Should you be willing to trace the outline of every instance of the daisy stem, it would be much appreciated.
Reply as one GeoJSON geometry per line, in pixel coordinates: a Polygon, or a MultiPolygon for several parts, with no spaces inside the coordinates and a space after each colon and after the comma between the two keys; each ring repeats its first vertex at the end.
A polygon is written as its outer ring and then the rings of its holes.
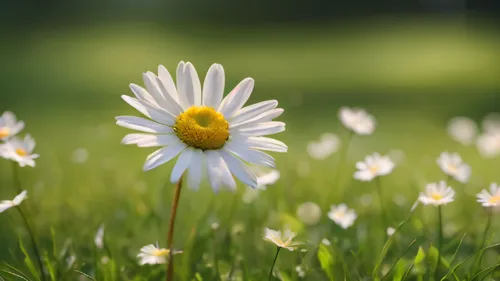
{"type": "Polygon", "coordinates": [[[475,273],[479,268],[482,261],[483,256],[484,252],[483,248],[484,248],[486,242],[487,234],[491,226],[492,220],[492,212],[491,208],[487,208],[487,220],[483,235],[479,249],[480,254],[478,255],[474,264],[474,268],[473,273],[475,273]]]}
{"type": "Polygon", "coordinates": [[[167,236],[167,246],[170,251],[169,254],[169,260],[167,264],[167,270],[166,281],[172,281],[174,276],[173,255],[174,251],[173,246],[174,231],[176,215],[182,186],[183,177],[181,176],[176,186],[174,193],[170,217],[169,228],[167,236]]]}
{"type": "Polygon", "coordinates": [[[278,246],[277,249],[276,254],[269,273],[268,281],[271,281],[272,275],[274,268],[275,265],[280,251],[281,249],[282,248],[278,246]]]}
{"type": "Polygon", "coordinates": [[[442,205],[438,206],[438,256],[436,265],[435,270],[435,280],[438,280],[439,269],[440,265],[441,253],[442,249],[443,237],[442,217],[442,208],[441,206],[442,205]]]}
{"type": "Polygon", "coordinates": [[[33,229],[30,224],[27,218],[22,210],[20,206],[16,206],[16,208],[21,216],[30,236],[34,252],[36,256],[42,279],[43,281],[47,280],[44,269],[43,265],[43,261],[40,254],[39,248],[40,248],[35,237],[33,229]]]}
{"type": "Polygon", "coordinates": [[[384,207],[383,196],[382,192],[381,183],[380,177],[376,177],[375,180],[376,189],[378,194],[379,202],[380,213],[383,223],[382,230],[383,228],[383,237],[385,237],[386,229],[386,228],[388,225],[388,221],[384,207]]]}
{"type": "Polygon", "coordinates": [[[20,194],[22,191],[20,178],[18,169],[18,165],[17,162],[13,161],[11,161],[12,163],[12,177],[14,185],[15,188],[17,193],[20,194]]]}

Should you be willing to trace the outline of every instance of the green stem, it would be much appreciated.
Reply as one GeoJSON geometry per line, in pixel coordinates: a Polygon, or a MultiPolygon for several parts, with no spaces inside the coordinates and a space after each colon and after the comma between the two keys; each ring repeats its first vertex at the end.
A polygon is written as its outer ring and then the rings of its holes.
{"type": "Polygon", "coordinates": [[[169,225],[169,229],[167,235],[167,246],[170,251],[169,254],[169,260],[167,264],[166,281],[173,281],[174,279],[174,251],[173,247],[174,231],[176,215],[178,207],[182,185],[183,179],[182,175],[177,183],[175,188],[173,200],[171,210],[169,225]]]}
{"type": "Polygon", "coordinates": [[[269,274],[268,281],[271,281],[273,270],[277,260],[279,253],[281,249],[282,248],[278,246],[277,249],[275,257],[271,268],[269,274]]]}
{"type": "Polygon", "coordinates": [[[17,194],[20,194],[22,191],[20,178],[18,168],[18,163],[14,161],[10,161],[12,162],[12,178],[17,194]]]}
{"type": "Polygon", "coordinates": [[[27,218],[22,210],[20,206],[16,206],[16,208],[21,216],[30,236],[30,237],[33,247],[38,263],[42,278],[43,281],[47,280],[45,273],[42,259],[39,250],[40,248],[35,237],[35,235],[33,229],[30,224],[27,218]]]}
{"type": "Polygon", "coordinates": [[[438,278],[440,263],[442,246],[443,242],[443,236],[442,217],[442,207],[440,206],[438,206],[438,256],[435,271],[435,280],[439,280],[438,278]]]}
{"type": "Polygon", "coordinates": [[[385,238],[386,227],[388,227],[388,221],[386,213],[384,207],[383,196],[382,192],[381,183],[380,177],[376,177],[375,180],[376,189],[378,194],[379,202],[380,214],[384,225],[383,226],[383,230],[384,236],[385,238]]]}
{"type": "Polygon", "coordinates": [[[487,211],[488,215],[487,216],[487,220],[483,235],[479,249],[480,254],[478,256],[475,261],[474,266],[473,273],[477,273],[476,272],[479,268],[484,254],[484,250],[483,249],[485,245],[487,236],[488,233],[492,223],[492,212],[491,208],[488,208],[487,211]]]}
{"type": "MultiPolygon", "coordinates": [[[[353,132],[349,131],[345,141],[345,147],[342,151],[341,155],[340,155],[334,179],[334,182],[332,190],[340,190],[338,185],[340,184],[340,177],[341,177],[344,165],[347,160],[347,156],[350,144],[353,136],[353,132]]],[[[331,199],[331,194],[327,197],[330,201],[331,199]]],[[[341,190],[342,193],[345,190],[341,190]]]]}
{"type": "Polygon", "coordinates": [[[217,247],[216,232],[217,231],[213,230],[213,248],[214,246],[213,253],[214,265],[215,269],[215,273],[216,275],[215,280],[220,280],[220,275],[218,259],[217,252],[217,247]]]}

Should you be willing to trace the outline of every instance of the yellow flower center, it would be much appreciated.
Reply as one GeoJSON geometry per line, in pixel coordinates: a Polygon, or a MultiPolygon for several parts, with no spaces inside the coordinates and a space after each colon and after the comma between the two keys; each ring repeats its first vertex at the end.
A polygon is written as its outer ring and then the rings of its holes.
{"type": "Polygon", "coordinates": [[[4,138],[9,136],[10,134],[10,129],[7,127],[2,127],[4,128],[0,128],[0,138],[4,138]]]}
{"type": "Polygon", "coordinates": [[[176,122],[174,126],[174,130],[179,138],[186,144],[192,147],[206,150],[221,149],[229,137],[229,125],[222,114],[210,107],[204,106],[192,106],[177,117],[176,122]]]}
{"type": "Polygon", "coordinates": [[[442,199],[443,197],[441,194],[437,193],[433,193],[430,197],[435,200],[437,201],[442,199]]]}
{"type": "Polygon", "coordinates": [[[451,172],[457,172],[458,170],[457,166],[452,164],[450,164],[449,163],[448,168],[451,172]]]}
{"type": "Polygon", "coordinates": [[[26,156],[28,155],[27,151],[21,148],[17,148],[15,151],[17,155],[22,156],[20,157],[26,156]]]}
{"type": "Polygon", "coordinates": [[[379,167],[380,166],[377,165],[369,167],[369,169],[372,174],[376,174],[378,172],[379,168],[379,167]]]}
{"type": "Polygon", "coordinates": [[[492,196],[488,201],[488,203],[492,204],[496,204],[500,203],[500,196],[492,196]]]}
{"type": "Polygon", "coordinates": [[[169,250],[167,249],[158,249],[156,250],[151,254],[156,257],[167,256],[169,254],[169,250]]]}

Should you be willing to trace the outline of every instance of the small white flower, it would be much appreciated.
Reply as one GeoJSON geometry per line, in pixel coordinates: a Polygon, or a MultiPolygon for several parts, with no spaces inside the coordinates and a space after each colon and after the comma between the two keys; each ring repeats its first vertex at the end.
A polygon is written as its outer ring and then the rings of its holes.
{"type": "Polygon", "coordinates": [[[477,195],[477,201],[483,205],[481,206],[488,207],[495,207],[500,206],[500,190],[499,186],[495,183],[491,183],[490,185],[490,189],[489,193],[488,191],[484,189],[479,193],[477,195]]]}
{"type": "Polygon", "coordinates": [[[329,218],[344,229],[346,229],[352,226],[357,218],[357,214],[356,213],[353,209],[349,209],[347,205],[343,203],[337,206],[333,205],[332,204],[331,209],[328,215],[329,218]]]}
{"type": "Polygon", "coordinates": [[[0,201],[0,213],[4,212],[6,210],[16,206],[20,205],[25,199],[27,195],[27,191],[25,190],[24,190],[12,200],[8,200],[0,201]]]}
{"type": "Polygon", "coordinates": [[[500,131],[490,131],[492,132],[487,132],[479,136],[476,141],[476,145],[479,152],[484,158],[493,158],[499,155],[500,155],[500,131]]]}
{"type": "Polygon", "coordinates": [[[98,229],[95,236],[94,241],[95,244],[98,249],[102,249],[104,245],[104,230],[105,228],[103,224],[98,228],[98,229]]]}
{"type": "Polygon", "coordinates": [[[386,231],[386,232],[388,236],[392,236],[396,231],[396,229],[392,227],[388,227],[386,231]]]}
{"type": "Polygon", "coordinates": [[[359,170],[354,173],[354,178],[361,181],[370,181],[379,176],[384,176],[390,174],[395,166],[395,165],[388,156],[381,156],[377,153],[367,156],[364,160],[364,162],[357,162],[355,167],[359,170]]]}
{"type": "Polygon", "coordinates": [[[304,278],[306,274],[304,269],[303,267],[299,265],[299,267],[298,265],[295,269],[297,273],[297,274],[300,278],[304,278]]]}
{"type": "Polygon", "coordinates": [[[321,160],[325,159],[334,153],[339,150],[340,144],[340,139],[336,134],[326,133],[321,135],[319,140],[315,141],[310,141],[307,146],[307,151],[310,157],[314,159],[321,160]]]}
{"type": "Polygon", "coordinates": [[[448,132],[452,139],[464,145],[470,145],[474,142],[478,132],[478,126],[474,121],[469,118],[465,117],[453,117],[448,123],[448,132]]]}
{"type": "Polygon", "coordinates": [[[35,163],[34,159],[38,158],[40,156],[37,154],[32,154],[36,144],[34,139],[28,133],[23,140],[16,137],[13,137],[6,142],[0,149],[1,156],[19,163],[20,166],[22,167],[26,166],[35,167],[35,163]]]}
{"type": "Polygon", "coordinates": [[[25,124],[21,121],[17,121],[16,116],[11,112],[8,111],[3,113],[3,114],[0,118],[0,140],[4,140],[4,141],[18,134],[18,133],[24,129],[25,124]]]}
{"type": "Polygon", "coordinates": [[[324,238],[325,239],[322,239],[321,243],[326,246],[330,246],[331,244],[331,243],[328,239],[324,238]]]}
{"type": "Polygon", "coordinates": [[[298,242],[294,242],[293,239],[295,238],[296,234],[289,229],[285,229],[282,234],[282,232],[281,231],[277,231],[267,228],[265,228],[264,239],[265,240],[273,243],[279,247],[281,248],[285,248],[291,251],[293,251],[301,244],[298,242]]]}
{"type": "Polygon", "coordinates": [[[376,123],[375,119],[372,115],[368,114],[365,110],[357,108],[342,107],[339,111],[339,118],[345,127],[350,130],[360,135],[369,135],[373,133],[375,129],[376,123]]]}
{"type": "Polygon", "coordinates": [[[426,189],[425,193],[420,193],[418,200],[425,205],[435,205],[433,206],[445,205],[449,203],[454,201],[455,191],[450,187],[449,187],[445,181],[441,181],[438,183],[430,183],[426,185],[426,189]]]}
{"type": "MultiPolygon", "coordinates": [[[[140,265],[150,264],[154,265],[155,264],[163,264],[167,262],[170,251],[169,249],[159,248],[156,246],[152,244],[151,244],[141,248],[140,252],[137,257],[141,260],[139,261],[140,265]]],[[[175,251],[175,249],[173,255],[178,254],[183,252],[181,251],[175,251]]]]}
{"type": "Polygon", "coordinates": [[[297,216],[304,224],[309,225],[314,225],[318,223],[321,218],[321,209],[316,203],[312,202],[306,202],[302,204],[297,208],[297,216]]]}
{"type": "Polygon", "coordinates": [[[443,172],[448,175],[452,177],[456,180],[463,183],[467,182],[471,174],[471,170],[470,166],[464,163],[461,158],[457,153],[453,153],[443,152],[437,160],[437,163],[443,172]]]}
{"type": "Polygon", "coordinates": [[[220,227],[220,224],[216,222],[215,222],[211,224],[211,229],[215,231],[216,230],[220,227]]]}
{"type": "Polygon", "coordinates": [[[255,174],[257,179],[257,189],[265,189],[268,187],[267,186],[275,184],[280,178],[280,173],[278,170],[272,169],[266,169],[262,167],[254,166],[252,166],[251,169],[255,174]]]}

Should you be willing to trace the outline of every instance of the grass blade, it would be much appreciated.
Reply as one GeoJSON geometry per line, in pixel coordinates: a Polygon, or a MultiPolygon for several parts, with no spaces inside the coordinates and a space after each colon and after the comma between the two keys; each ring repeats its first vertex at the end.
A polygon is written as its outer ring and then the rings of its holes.
{"type": "Polygon", "coordinates": [[[81,271],[77,270],[73,270],[73,271],[90,280],[96,281],[93,277],[81,271]]]}
{"type": "Polygon", "coordinates": [[[403,257],[412,246],[416,243],[416,239],[414,239],[406,248],[398,257],[389,270],[381,279],[382,280],[388,276],[394,268],[399,260],[403,257]]]}

